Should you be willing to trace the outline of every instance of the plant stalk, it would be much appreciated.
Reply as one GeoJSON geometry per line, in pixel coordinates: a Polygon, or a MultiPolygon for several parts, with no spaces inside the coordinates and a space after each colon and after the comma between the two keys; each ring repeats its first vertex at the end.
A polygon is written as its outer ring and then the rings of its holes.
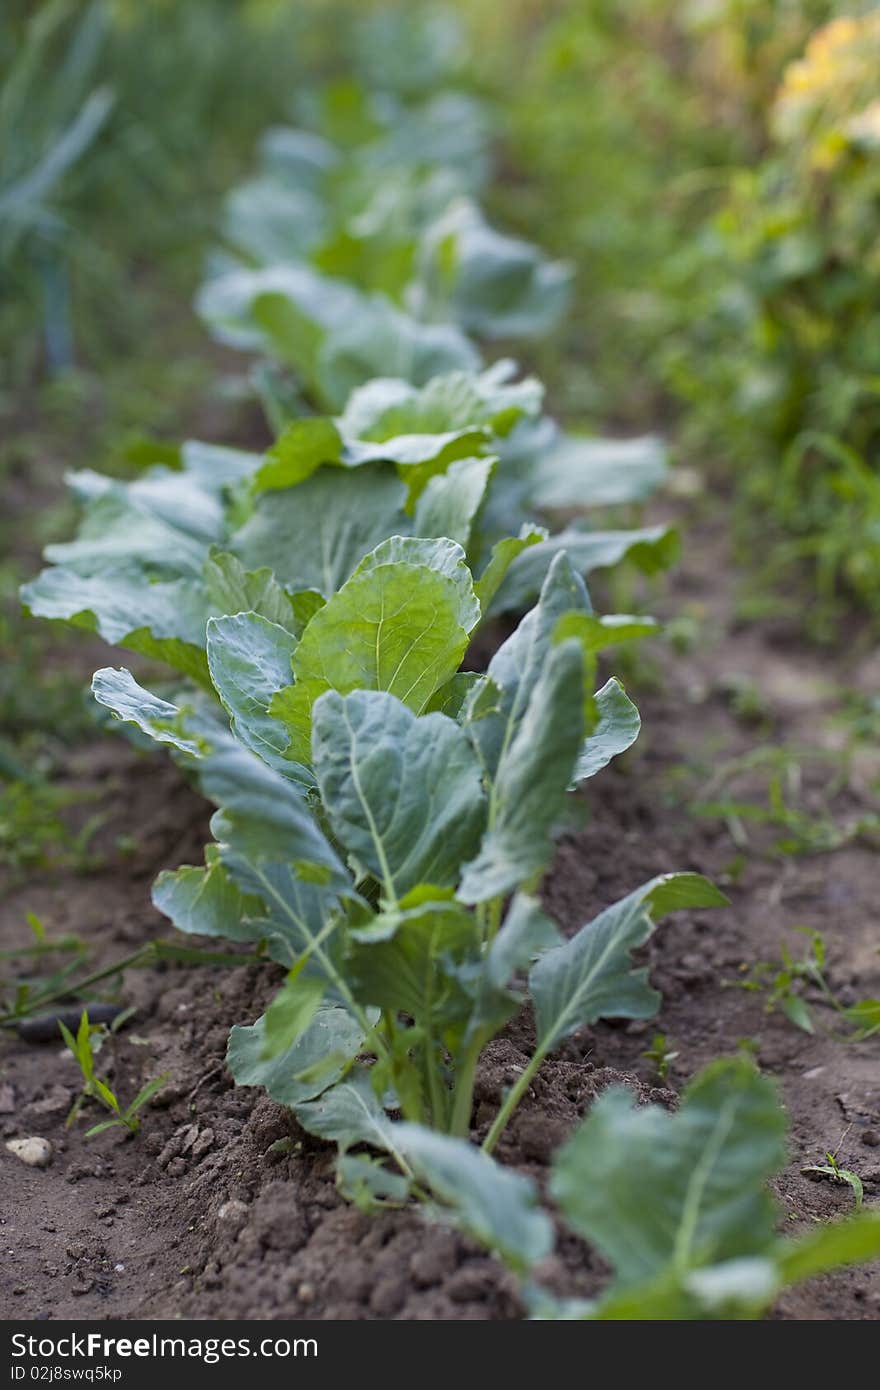
{"type": "Polygon", "coordinates": [[[539,1049],[533,1056],[516,1083],[511,1087],[481,1147],[484,1152],[488,1154],[492,1152],[512,1115],[540,1067],[545,1057],[545,1050],[539,1049]]]}

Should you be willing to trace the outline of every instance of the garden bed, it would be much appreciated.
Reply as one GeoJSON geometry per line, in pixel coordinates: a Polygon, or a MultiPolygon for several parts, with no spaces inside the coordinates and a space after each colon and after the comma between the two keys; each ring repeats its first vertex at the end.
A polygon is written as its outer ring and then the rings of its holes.
{"type": "MultiPolygon", "coordinates": [[[[660,607],[698,615],[696,640],[683,655],[658,646],[662,693],[639,689],[639,667],[630,689],[641,709],[645,729],[633,752],[602,773],[589,790],[590,823],[563,840],[543,894],[561,927],[571,930],[654,873],[693,868],[721,882],[733,901],[722,912],[678,914],[644,949],[663,1002],[657,1020],[583,1030],[546,1064],[497,1152],[541,1181],[551,1154],[601,1089],[625,1072],[642,1094],[674,1105],[674,1093],[705,1061],[746,1046],[779,1082],[791,1122],[790,1163],[776,1188],[786,1231],[850,1211],[854,1194],[846,1184],[811,1180],[799,1170],[833,1150],[841,1166],[858,1172],[868,1198],[880,1188],[879,1036],[857,1045],[800,1031],[778,1011],[768,1015],[763,994],[737,988],[755,962],[777,960],[783,943],[801,951],[793,926],[820,929],[828,945],[830,982],[844,1003],[880,994],[876,922],[876,848],[857,839],[828,854],[771,853],[779,828],[749,826],[749,847],[736,846],[724,817],[693,817],[688,808],[719,763],[776,739],[792,749],[831,747],[840,735],[826,661],[773,621],[738,625],[734,615],[734,578],[724,566],[725,534],[716,522],[690,522],[686,554],[660,607]],[[655,1062],[644,1055],[660,1030],[676,1054],[661,1088],[655,1062]],[[730,693],[760,675],[763,705],[755,712],[730,693]]],[[[0,1060],[3,1137],[40,1134],[55,1146],[47,1169],[28,1168],[4,1151],[4,1306],[21,1318],[513,1318],[523,1316],[512,1277],[480,1248],[407,1212],[368,1217],[342,1202],[334,1186],[334,1151],[300,1130],[292,1114],[251,1088],[235,1089],[223,1063],[228,1025],[254,1018],[265,1005],[281,973],[272,966],[231,969],[171,966],[127,971],[122,996],[138,1013],[100,1054],[100,1068],[125,1100],[149,1077],[171,1073],[132,1141],[117,1131],[86,1141],[84,1121],[65,1132],[64,1121],[77,1092],[75,1064],[56,1044],[35,1046],[4,1038],[0,1060]]],[[[26,912],[37,913],[51,936],[74,932],[89,941],[97,967],[172,929],[149,905],[149,886],[159,868],[200,861],[208,809],[173,767],[110,738],[72,753],[66,773],[73,787],[95,793],[107,818],[94,843],[104,865],[91,874],[47,876],[11,889],[0,908],[0,946],[21,946],[26,912]]],[[[774,1314],[781,1318],[871,1320],[880,1314],[876,1266],[831,1274],[784,1295],[774,1314]]],[[[477,1082],[476,1133],[486,1133],[502,1089],[526,1062],[529,1018],[523,1014],[485,1054],[477,1082]]],[[[825,807],[830,771],[812,762],[803,766],[802,804],[844,823],[869,809],[868,773],[858,766],[825,807]]],[[[598,1257],[568,1235],[546,1268],[545,1283],[557,1293],[591,1294],[607,1273],[598,1257]]],[[[870,662],[838,657],[837,685],[871,690],[870,662]]],[[[817,1026],[834,1020],[829,1010],[814,1009],[817,1026]]]]}

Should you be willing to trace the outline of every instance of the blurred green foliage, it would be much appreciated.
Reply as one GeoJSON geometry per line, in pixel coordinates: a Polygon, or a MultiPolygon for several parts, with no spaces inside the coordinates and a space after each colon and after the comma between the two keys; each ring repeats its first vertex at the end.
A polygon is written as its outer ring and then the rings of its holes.
{"type": "Polygon", "coordinates": [[[502,8],[488,0],[464,3],[485,82],[507,98],[504,105],[509,178],[498,194],[519,229],[574,258],[579,268],[578,311],[572,323],[562,385],[567,409],[626,424],[671,420],[680,449],[724,477],[737,505],[741,550],[768,592],[788,581],[793,567],[810,567],[820,600],[808,617],[817,636],[831,634],[847,591],[880,616],[880,474],[878,468],[880,380],[880,242],[880,16],[872,5],[818,0],[515,0],[502,8]]]}

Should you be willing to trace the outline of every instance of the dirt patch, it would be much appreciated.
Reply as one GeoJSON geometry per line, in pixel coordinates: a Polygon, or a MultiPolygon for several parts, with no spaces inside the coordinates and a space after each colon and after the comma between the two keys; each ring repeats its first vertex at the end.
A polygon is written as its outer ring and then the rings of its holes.
{"type": "MultiPolygon", "coordinates": [[[[567,931],[659,871],[695,868],[725,883],[732,906],[723,912],[679,914],[644,950],[664,1000],[658,1020],[585,1030],[544,1066],[498,1152],[543,1182],[551,1154],[604,1086],[627,1077],[640,1097],[668,1103],[697,1067],[748,1042],[765,1070],[777,1077],[791,1120],[791,1162],[777,1186],[785,1227],[793,1230],[852,1207],[850,1189],[807,1180],[799,1169],[831,1149],[862,1177],[868,1202],[880,1191],[880,1039],[847,1046],[822,1031],[807,1036],[740,987],[744,965],[776,956],[796,925],[820,929],[828,941],[830,982],[845,1001],[880,993],[875,848],[861,838],[830,854],[795,856],[772,852],[778,827],[749,824],[745,851],[725,818],[694,818],[689,807],[721,763],[775,739],[793,747],[834,747],[834,701],[825,661],[771,622],[739,627],[722,569],[724,533],[708,524],[691,531],[685,561],[662,605],[672,615],[699,604],[701,637],[686,655],[661,654],[661,693],[636,694],[645,727],[637,748],[593,783],[587,828],[565,838],[545,887],[546,903],[567,931]],[[663,1090],[645,1053],[656,1030],[678,1054],[663,1090]],[[745,676],[763,692],[759,712],[736,703],[745,676]]],[[[8,1038],[0,1044],[0,1127],[4,1137],[39,1134],[55,1145],[49,1168],[28,1168],[2,1150],[3,1310],[8,1318],[102,1317],[511,1319],[523,1315],[513,1281],[497,1262],[466,1240],[405,1212],[370,1219],[340,1201],[333,1181],[333,1151],[301,1132],[291,1114],[252,1089],[234,1089],[222,1063],[228,1027],[256,1017],[279,978],[272,966],[216,969],[169,967],[126,972],[123,996],[138,1015],[100,1054],[100,1067],[125,1099],[151,1075],[171,1073],[135,1141],[111,1134],[89,1141],[63,1123],[76,1092],[76,1070],[57,1045],[33,1047],[8,1038]]],[[[0,910],[2,946],[21,945],[26,911],[38,912],[52,934],[73,930],[94,944],[96,964],[110,962],[169,928],[149,904],[149,883],[160,867],[199,861],[206,833],[206,807],[169,764],[110,739],[78,753],[68,769],[71,779],[98,789],[108,818],[95,843],[106,864],[95,873],[29,883],[8,894],[0,910]]],[[[880,1311],[877,1269],[837,1273],[783,1297],[774,1316],[791,1319],[876,1319],[880,1311]]],[[[490,1125],[502,1090],[527,1057],[531,1026],[527,1012],[487,1051],[477,1080],[475,1136],[490,1125]]],[[[818,763],[803,771],[802,803],[843,823],[873,807],[870,771],[857,769],[846,785],[831,786],[835,768],[818,763]]],[[[569,1235],[546,1264],[544,1279],[557,1293],[590,1295],[608,1274],[596,1255],[569,1235]]],[[[871,665],[854,659],[851,671],[834,662],[834,683],[867,686],[871,665]]],[[[737,794],[759,796],[757,774],[737,794]]]]}

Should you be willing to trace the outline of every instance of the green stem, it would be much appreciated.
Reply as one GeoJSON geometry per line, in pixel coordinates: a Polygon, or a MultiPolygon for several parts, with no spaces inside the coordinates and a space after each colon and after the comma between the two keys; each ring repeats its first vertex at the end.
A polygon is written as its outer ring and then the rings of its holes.
{"type": "Polygon", "coordinates": [[[488,921],[486,937],[487,944],[493,940],[500,928],[503,905],[503,899],[498,897],[491,900],[488,906],[488,921]]]}
{"type": "Polygon", "coordinates": [[[27,1004],[25,1008],[16,1013],[8,1014],[0,1017],[0,1026],[11,1027],[40,1008],[59,1000],[68,999],[80,993],[85,988],[136,964],[142,964],[154,953],[154,947],[151,943],[137,952],[74,983],[69,983],[58,989],[42,994],[27,1004]]]}
{"type": "Polygon", "coordinates": [[[424,1054],[430,1103],[432,1128],[445,1130],[446,1110],[446,1098],[443,1086],[436,1046],[432,1033],[428,1028],[425,1035],[424,1054]]]}
{"type": "Polygon", "coordinates": [[[516,1083],[511,1087],[482,1145],[482,1150],[487,1153],[491,1153],[498,1141],[514,1111],[534,1078],[546,1055],[544,1050],[539,1048],[533,1056],[516,1083]]]}
{"type": "Polygon", "coordinates": [[[481,1035],[465,1053],[458,1071],[455,1084],[454,1099],[449,1128],[451,1134],[458,1137],[465,1137],[469,1134],[471,1115],[473,1104],[473,1094],[476,1069],[485,1038],[481,1035]]]}

